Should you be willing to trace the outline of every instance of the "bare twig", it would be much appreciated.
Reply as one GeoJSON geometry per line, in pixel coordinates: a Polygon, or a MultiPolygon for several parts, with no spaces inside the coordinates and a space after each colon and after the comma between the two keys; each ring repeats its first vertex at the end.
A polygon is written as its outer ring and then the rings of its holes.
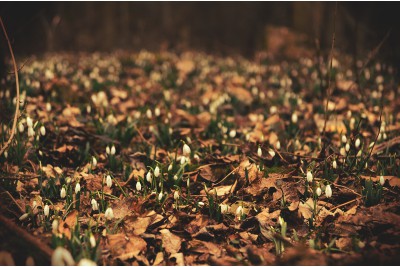
{"type": "Polygon", "coordinates": [[[3,31],[8,44],[9,50],[12,58],[16,83],[16,108],[12,127],[9,139],[7,141],[1,148],[0,151],[0,156],[1,156],[11,143],[15,134],[17,123],[17,122],[19,115],[20,95],[19,83],[18,72],[17,66],[12,47],[6,30],[1,17],[0,16],[0,21],[2,28],[3,31]]]}

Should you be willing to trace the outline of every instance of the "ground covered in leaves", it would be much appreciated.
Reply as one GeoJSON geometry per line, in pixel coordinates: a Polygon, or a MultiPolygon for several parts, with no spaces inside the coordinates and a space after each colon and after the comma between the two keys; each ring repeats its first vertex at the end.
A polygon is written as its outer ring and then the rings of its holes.
{"type": "MultiPolygon", "coordinates": [[[[275,61],[260,53],[252,62],[241,58],[224,58],[191,52],[178,55],[170,53],[142,53],[88,54],[59,54],[29,59],[20,71],[21,95],[21,114],[15,139],[6,152],[0,156],[1,168],[0,176],[2,229],[19,229],[22,239],[34,236],[36,243],[30,243],[55,263],[73,264],[78,263],[154,265],[238,265],[303,264],[307,265],[366,264],[399,264],[400,217],[399,192],[400,183],[399,144],[400,121],[397,71],[390,66],[373,60],[353,62],[345,56],[337,56],[330,62],[321,58],[303,58],[292,62],[275,61]]],[[[15,107],[14,76],[1,85],[1,138],[3,144],[9,135],[15,107]]],[[[27,256],[22,245],[13,245],[12,236],[2,241],[2,253],[24,263],[27,256]]],[[[38,255],[32,252],[33,261],[40,262],[38,255]]]]}

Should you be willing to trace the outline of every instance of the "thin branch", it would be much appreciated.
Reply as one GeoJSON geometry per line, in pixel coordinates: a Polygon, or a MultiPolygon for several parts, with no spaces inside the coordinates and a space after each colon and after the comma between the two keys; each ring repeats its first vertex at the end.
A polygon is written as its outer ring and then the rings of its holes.
{"type": "Polygon", "coordinates": [[[0,157],[4,152],[7,148],[8,148],[12,141],[16,131],[18,117],[19,117],[20,94],[19,81],[18,74],[18,70],[16,62],[11,44],[6,30],[1,17],[0,16],[0,21],[2,28],[3,31],[8,44],[9,50],[12,58],[16,83],[16,95],[17,93],[16,100],[16,108],[12,127],[10,137],[0,150],[0,157]]]}

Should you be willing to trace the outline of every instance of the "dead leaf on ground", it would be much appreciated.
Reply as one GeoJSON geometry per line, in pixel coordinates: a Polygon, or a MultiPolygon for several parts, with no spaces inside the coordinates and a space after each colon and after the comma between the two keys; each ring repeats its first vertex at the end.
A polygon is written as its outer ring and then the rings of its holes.
{"type": "Polygon", "coordinates": [[[168,229],[163,229],[159,231],[161,232],[162,238],[163,247],[165,250],[167,252],[171,254],[178,253],[181,248],[181,242],[182,242],[180,237],[176,235],[171,233],[168,229]]]}

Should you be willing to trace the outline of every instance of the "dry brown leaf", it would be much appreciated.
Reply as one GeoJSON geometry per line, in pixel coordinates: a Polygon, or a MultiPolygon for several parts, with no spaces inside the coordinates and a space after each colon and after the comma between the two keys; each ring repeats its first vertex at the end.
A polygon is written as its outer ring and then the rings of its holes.
{"type": "Polygon", "coordinates": [[[180,237],[176,235],[171,233],[168,229],[161,229],[160,232],[162,236],[162,241],[163,247],[165,250],[167,252],[171,254],[178,253],[181,248],[181,242],[182,242],[180,237]]]}
{"type": "Polygon", "coordinates": [[[122,260],[127,260],[138,256],[142,251],[143,253],[146,251],[147,243],[141,238],[137,236],[133,235],[128,236],[124,234],[120,233],[120,234],[109,235],[107,236],[111,251],[111,253],[113,256],[122,260]]]}

